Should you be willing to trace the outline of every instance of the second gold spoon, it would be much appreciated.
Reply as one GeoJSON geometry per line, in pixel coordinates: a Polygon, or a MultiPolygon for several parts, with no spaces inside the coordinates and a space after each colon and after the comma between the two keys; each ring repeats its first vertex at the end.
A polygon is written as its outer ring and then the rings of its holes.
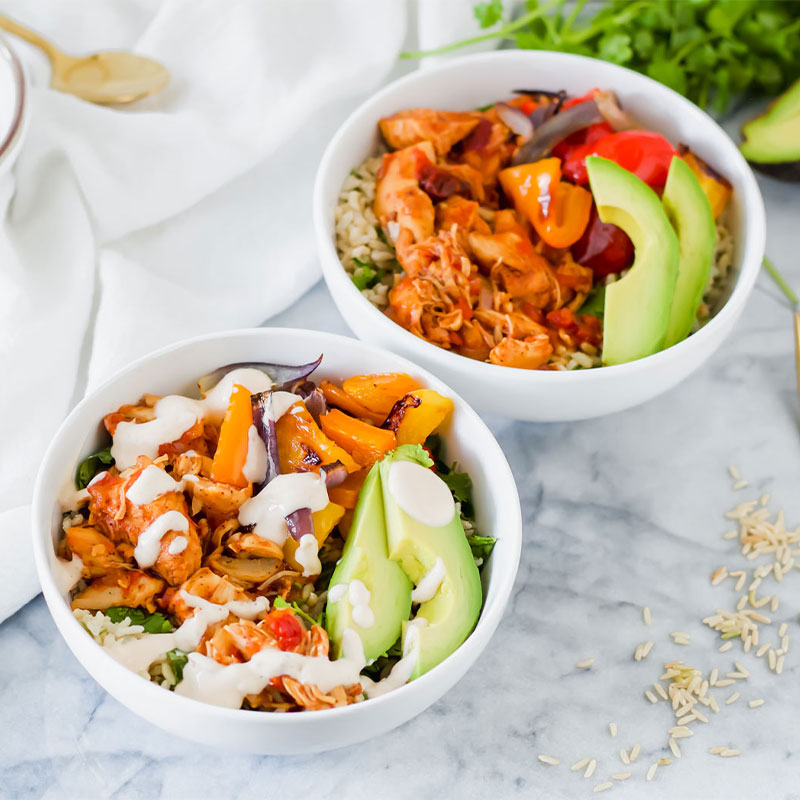
{"type": "Polygon", "coordinates": [[[74,57],[67,55],[37,34],[4,15],[0,15],[0,28],[9,32],[42,49],[51,61],[52,67],[51,88],[75,95],[87,101],[100,104],[127,103],[155,93],[165,88],[169,81],[169,71],[156,60],[123,51],[107,51],[81,57],[74,57]]]}

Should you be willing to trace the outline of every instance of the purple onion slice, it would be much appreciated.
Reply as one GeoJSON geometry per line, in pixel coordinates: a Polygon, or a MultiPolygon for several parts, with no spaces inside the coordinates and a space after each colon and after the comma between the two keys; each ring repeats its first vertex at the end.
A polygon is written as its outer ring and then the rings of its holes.
{"type": "Polygon", "coordinates": [[[273,415],[272,390],[251,395],[251,402],[253,417],[253,423],[266,448],[267,458],[267,467],[264,480],[253,487],[253,495],[257,494],[263,487],[280,474],[280,467],[278,455],[278,448],[275,423],[273,415]]]}
{"type": "Polygon", "coordinates": [[[500,102],[495,105],[495,109],[499,118],[513,133],[527,141],[533,136],[534,128],[530,118],[519,109],[504,102],[500,102]]]}
{"type": "Polygon", "coordinates": [[[291,537],[299,542],[303,535],[314,533],[312,513],[310,508],[303,508],[289,514],[285,518],[291,537]]]}
{"type": "Polygon", "coordinates": [[[286,365],[263,362],[238,362],[222,366],[203,376],[198,381],[198,386],[203,395],[212,388],[226,375],[234,369],[245,368],[258,368],[267,374],[275,385],[281,388],[291,386],[310,375],[320,365],[323,355],[314,361],[301,365],[286,365]]]}
{"type": "Polygon", "coordinates": [[[320,468],[324,472],[326,485],[328,489],[338,486],[347,478],[348,472],[346,468],[339,460],[330,464],[324,465],[320,468]]]}

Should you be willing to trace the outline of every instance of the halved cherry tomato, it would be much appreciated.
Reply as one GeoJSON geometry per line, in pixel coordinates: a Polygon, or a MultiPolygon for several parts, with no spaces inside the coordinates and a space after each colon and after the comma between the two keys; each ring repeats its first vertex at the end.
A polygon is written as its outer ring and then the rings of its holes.
{"type": "Polygon", "coordinates": [[[672,158],[678,154],[674,147],[661,135],[652,131],[630,130],[608,135],[593,143],[584,145],[574,151],[570,159],[570,164],[565,166],[565,174],[577,183],[583,184],[589,181],[585,166],[585,158],[590,155],[598,155],[613,161],[634,174],[654,189],[662,189],[665,183],[672,158]]]}
{"type": "Polygon", "coordinates": [[[276,638],[280,649],[284,651],[294,650],[302,641],[304,634],[304,627],[291,610],[283,608],[271,611],[265,618],[268,628],[276,638]]]}
{"type": "Polygon", "coordinates": [[[571,246],[571,254],[578,263],[591,269],[597,277],[604,277],[610,274],[618,273],[632,264],[634,257],[634,248],[630,239],[624,231],[615,225],[601,221],[594,206],[593,206],[589,222],[581,238],[571,246]]]}
{"type": "Polygon", "coordinates": [[[528,218],[539,235],[548,245],[557,248],[568,247],[580,238],[587,225],[592,204],[592,195],[581,187],[561,181],[561,163],[559,158],[548,158],[531,163],[505,169],[498,176],[505,193],[513,202],[517,210],[528,218]]]}

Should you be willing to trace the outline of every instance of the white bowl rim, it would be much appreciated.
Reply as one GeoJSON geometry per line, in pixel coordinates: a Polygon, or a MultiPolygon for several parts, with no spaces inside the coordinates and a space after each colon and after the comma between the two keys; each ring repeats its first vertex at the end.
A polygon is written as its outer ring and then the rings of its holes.
{"type": "Polygon", "coordinates": [[[657,368],[682,357],[691,348],[704,342],[730,317],[735,320],[749,295],[759,273],[766,246],[766,212],[754,174],[734,143],[716,121],[689,100],[658,81],[627,68],[587,56],[552,51],[510,49],[467,55],[450,59],[439,65],[417,70],[394,81],[369,97],[347,117],[329,143],[319,165],[314,189],[313,204],[314,227],[318,246],[322,251],[321,261],[325,280],[348,285],[350,290],[360,298],[364,311],[375,324],[387,331],[387,335],[401,335],[410,349],[425,358],[442,360],[443,365],[470,370],[476,379],[510,381],[520,388],[541,386],[553,381],[580,385],[589,381],[605,381],[647,368],[657,368]],[[722,146],[730,150],[744,168],[742,198],[746,222],[740,235],[747,242],[740,259],[742,267],[737,276],[731,293],[721,308],[703,327],[680,342],[654,354],[628,363],[581,370],[527,370],[478,361],[439,347],[415,335],[390,319],[361,294],[345,271],[336,250],[333,233],[326,224],[328,210],[323,191],[327,174],[334,163],[340,143],[345,139],[353,122],[398,89],[425,81],[428,77],[494,61],[510,61],[518,59],[553,62],[564,61],[583,62],[589,67],[600,64],[611,73],[631,75],[671,97],[682,112],[712,124],[722,146]]]}
{"type": "Polygon", "coordinates": [[[20,59],[4,35],[0,35],[0,58],[8,62],[11,71],[15,89],[15,104],[14,113],[9,128],[0,144],[0,160],[5,156],[22,133],[24,119],[27,103],[27,92],[24,68],[20,59]]]}
{"type": "MultiPolygon", "coordinates": [[[[500,445],[482,419],[461,396],[424,368],[401,356],[389,352],[398,365],[420,375],[423,379],[447,388],[450,398],[461,403],[464,414],[486,431],[496,445],[503,474],[498,478],[506,483],[509,498],[516,501],[515,527],[502,531],[510,549],[511,574],[505,585],[500,585],[493,605],[487,609],[485,601],[475,627],[466,640],[445,660],[424,675],[390,692],[362,702],[336,708],[290,714],[261,713],[243,709],[229,709],[178,695],[146,680],[115,660],[95,641],[97,658],[124,680],[136,679],[136,692],[143,692],[162,703],[176,703],[175,711],[201,709],[216,719],[286,727],[307,725],[321,713],[328,719],[357,715],[366,705],[375,712],[383,704],[392,703],[399,693],[419,692],[440,675],[457,667],[459,660],[471,664],[470,657],[475,650],[473,661],[482,653],[505,612],[518,571],[522,539],[522,516],[516,482],[500,445]]],[[[318,336],[375,352],[389,353],[384,349],[347,336],[309,329],[266,327],[238,329],[196,336],[174,343],[142,356],[119,370],[80,401],[60,426],[43,456],[33,493],[31,533],[36,567],[42,590],[57,628],[69,647],[72,634],[90,635],[72,614],[53,576],[46,548],[51,547],[51,523],[53,498],[43,497],[42,483],[61,438],[96,395],[104,391],[122,378],[151,361],[203,342],[248,337],[256,339],[274,332],[301,337],[318,336]],[[69,638],[61,629],[64,625],[71,629],[69,638]]],[[[449,690],[437,693],[438,700],[449,690]]]]}

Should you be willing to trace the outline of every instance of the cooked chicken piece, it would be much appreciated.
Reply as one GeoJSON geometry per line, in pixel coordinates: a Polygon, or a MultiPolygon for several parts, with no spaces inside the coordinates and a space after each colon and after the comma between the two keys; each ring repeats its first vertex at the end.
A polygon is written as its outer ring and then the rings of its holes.
{"type": "Polygon", "coordinates": [[[560,291],[560,305],[566,305],[574,311],[579,308],[592,288],[593,280],[593,273],[591,269],[575,262],[568,252],[556,268],[555,275],[560,291]]]}
{"type": "Polygon", "coordinates": [[[69,528],[66,532],[66,540],[73,555],[77,555],[81,559],[83,566],[82,574],[84,578],[92,578],[102,576],[114,569],[123,565],[123,561],[118,554],[112,541],[95,528],[89,525],[77,525],[69,528]]]}
{"type": "Polygon", "coordinates": [[[491,332],[487,331],[475,320],[465,321],[459,332],[462,342],[456,349],[461,355],[482,361],[484,361],[488,358],[491,348],[495,345],[495,340],[491,332]]]}
{"type": "Polygon", "coordinates": [[[399,112],[379,121],[380,129],[389,146],[396,150],[423,142],[429,142],[440,156],[446,154],[454,144],[462,139],[474,129],[481,119],[480,112],[450,112],[419,108],[399,112]]]}
{"type": "Polygon", "coordinates": [[[247,558],[237,558],[226,556],[219,552],[215,552],[206,559],[207,566],[214,571],[227,577],[234,583],[247,589],[254,588],[282,570],[284,565],[282,559],[265,557],[247,558]]]}
{"type": "Polygon", "coordinates": [[[176,455],[172,455],[168,460],[172,467],[172,474],[175,479],[179,479],[187,475],[196,475],[208,478],[211,472],[212,458],[208,456],[190,452],[184,452],[176,455]]]}
{"type": "Polygon", "coordinates": [[[435,223],[437,230],[452,231],[453,226],[456,226],[456,235],[462,248],[466,248],[468,244],[466,234],[470,231],[475,230],[483,233],[490,234],[491,230],[488,224],[482,218],[479,213],[479,203],[462,197],[457,194],[437,204],[435,211],[435,223]]]}
{"type": "Polygon", "coordinates": [[[113,436],[116,430],[116,426],[121,422],[149,422],[155,418],[154,406],[160,397],[153,395],[145,395],[137,405],[123,405],[115,412],[110,413],[105,416],[103,420],[106,430],[113,436]]]}
{"type": "Polygon", "coordinates": [[[224,626],[216,630],[212,637],[205,642],[205,654],[219,663],[225,665],[249,661],[255,654],[266,647],[277,648],[277,641],[270,631],[263,625],[247,620],[242,619],[224,626]]]}
{"type": "Polygon", "coordinates": [[[389,306],[386,312],[391,319],[416,335],[438,345],[450,349],[451,341],[448,331],[437,324],[437,310],[445,309],[452,310],[453,304],[430,280],[405,278],[389,291],[389,306]]]}
{"type": "Polygon", "coordinates": [[[530,224],[526,221],[522,221],[515,210],[511,209],[502,209],[497,211],[494,217],[494,233],[498,234],[511,232],[517,234],[522,238],[531,240],[526,226],[530,224]]]}
{"type": "Polygon", "coordinates": [[[218,575],[205,566],[195,572],[192,576],[181,585],[170,601],[168,609],[181,623],[194,613],[194,609],[186,604],[181,595],[182,591],[212,603],[220,605],[233,601],[246,601],[250,599],[246,592],[223,576],[218,575]]]}
{"type": "Polygon", "coordinates": [[[515,148],[515,142],[509,129],[495,117],[488,113],[480,122],[463,143],[463,148],[460,156],[462,161],[473,168],[481,175],[483,183],[488,186],[496,182],[499,171],[508,165],[515,148]]]}
{"type": "Polygon", "coordinates": [[[545,258],[536,252],[528,238],[512,231],[490,234],[474,231],[469,234],[469,245],[477,261],[486,273],[499,261],[520,271],[526,271],[545,268],[549,270],[549,264],[545,258]]]}
{"type": "Polygon", "coordinates": [[[133,570],[120,568],[111,571],[101,577],[96,578],[72,600],[72,609],[105,610],[111,606],[144,607],[149,611],[155,610],[155,598],[164,588],[164,581],[139,570],[133,570]]]}
{"type": "Polygon", "coordinates": [[[282,547],[270,540],[259,536],[254,533],[236,533],[228,540],[226,545],[228,549],[237,554],[243,554],[251,556],[283,559],[283,551],[282,547]]]}
{"type": "Polygon", "coordinates": [[[135,547],[140,537],[157,518],[170,511],[177,511],[188,519],[188,531],[170,531],[162,537],[159,555],[152,569],[173,585],[181,583],[199,568],[202,557],[202,551],[195,523],[190,519],[186,500],[182,492],[178,491],[165,493],[150,503],[143,505],[132,504],[126,497],[126,491],[136,480],[144,467],[151,463],[148,459],[140,458],[135,469],[125,478],[108,474],[88,487],[90,495],[90,524],[96,525],[110,536],[115,542],[126,541],[135,547]],[[181,551],[171,553],[181,542],[173,544],[180,536],[187,542],[181,551]]]}
{"type": "MultiPolygon", "coordinates": [[[[464,195],[470,199],[482,203],[485,199],[486,193],[481,173],[468,164],[443,162],[434,167],[434,175],[442,176],[450,182],[456,181],[460,186],[457,192],[450,192],[441,199],[457,194],[464,195]]],[[[421,180],[420,184],[422,188],[430,193],[425,180],[421,180]]],[[[437,195],[432,195],[434,200],[440,199],[437,195]]],[[[433,172],[428,168],[428,173],[433,172]]]]}
{"type": "Polygon", "coordinates": [[[518,312],[500,313],[492,310],[476,309],[474,316],[487,330],[497,330],[506,336],[516,339],[525,339],[532,337],[547,336],[548,332],[546,327],[537,323],[524,314],[518,312]]]}
{"type": "Polygon", "coordinates": [[[528,369],[536,369],[545,364],[553,351],[549,336],[545,333],[523,340],[506,337],[492,349],[489,356],[491,363],[506,366],[528,369]]]}
{"type": "Polygon", "coordinates": [[[553,308],[557,304],[558,292],[558,285],[549,267],[546,263],[540,268],[527,271],[520,271],[501,263],[492,268],[491,275],[494,282],[509,298],[525,300],[537,309],[553,308]]]}
{"type": "Polygon", "coordinates": [[[196,481],[187,483],[187,490],[192,498],[192,511],[195,515],[204,509],[208,515],[217,521],[236,513],[242,504],[252,496],[252,484],[244,488],[239,488],[223,483],[219,483],[200,476],[196,481]]]}
{"type": "Polygon", "coordinates": [[[419,186],[419,167],[426,162],[436,162],[432,147],[427,141],[417,145],[385,155],[377,176],[374,211],[383,229],[389,231],[391,222],[398,226],[398,232],[406,231],[412,242],[420,241],[433,234],[434,212],[432,199],[419,186]]]}

